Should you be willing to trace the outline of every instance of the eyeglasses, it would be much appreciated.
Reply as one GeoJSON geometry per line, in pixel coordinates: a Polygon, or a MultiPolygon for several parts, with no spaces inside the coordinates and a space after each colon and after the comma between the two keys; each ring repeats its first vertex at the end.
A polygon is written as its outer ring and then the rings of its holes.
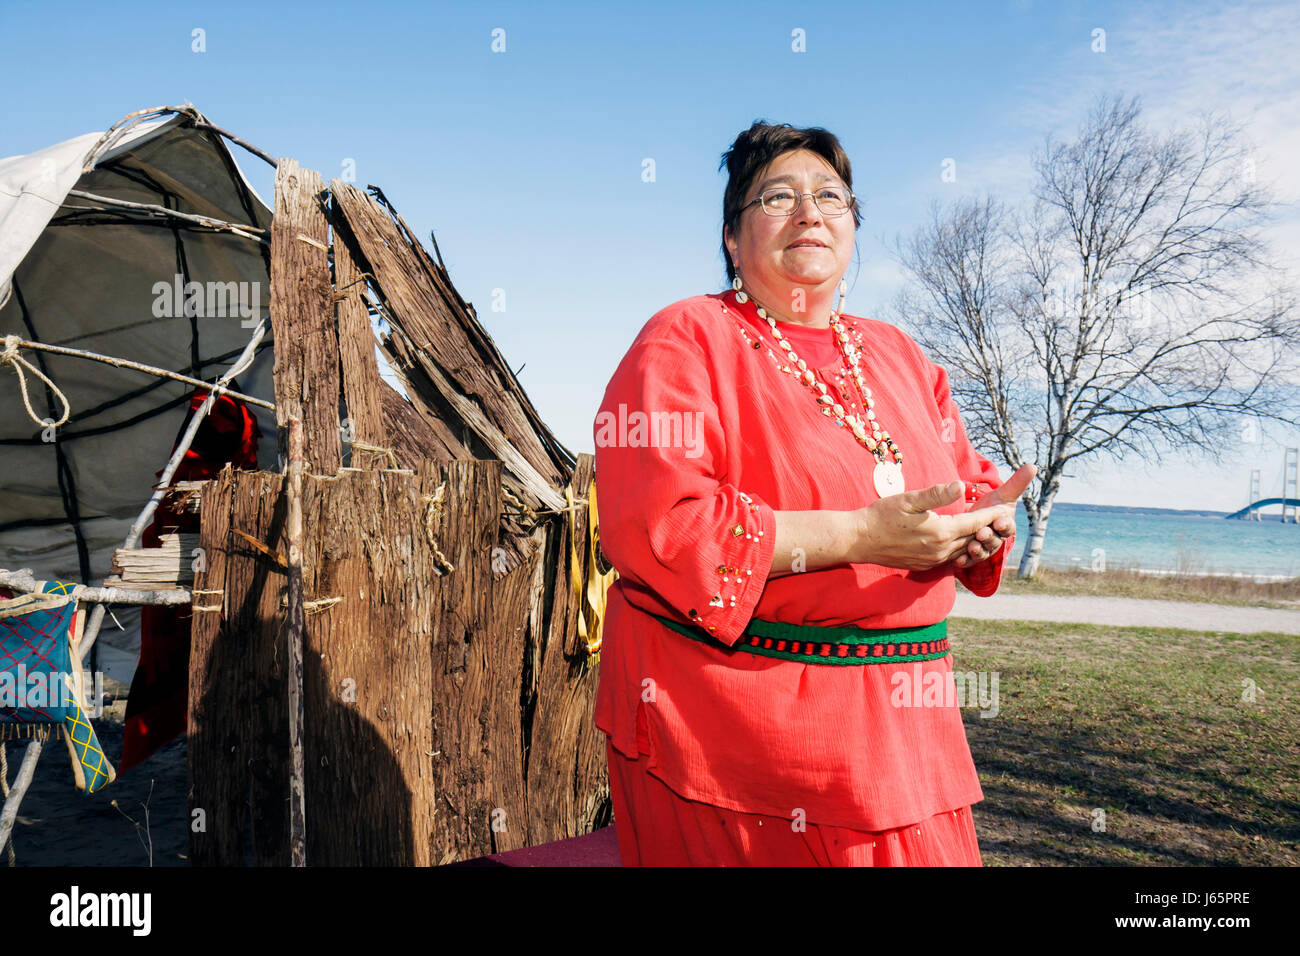
{"type": "Polygon", "coordinates": [[[812,196],[814,204],[824,215],[832,217],[842,215],[849,210],[854,198],[852,193],[846,187],[824,186],[812,193],[800,193],[791,187],[777,186],[766,190],[753,200],[745,205],[742,210],[758,202],[767,215],[777,217],[786,217],[792,215],[802,203],[803,196],[812,196]]]}

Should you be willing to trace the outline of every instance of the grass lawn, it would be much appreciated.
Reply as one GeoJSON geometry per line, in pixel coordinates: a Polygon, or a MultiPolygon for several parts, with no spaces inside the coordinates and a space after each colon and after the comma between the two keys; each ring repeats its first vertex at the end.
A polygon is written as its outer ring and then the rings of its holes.
{"type": "Polygon", "coordinates": [[[954,671],[997,673],[997,716],[981,719],[978,705],[963,706],[964,721],[985,797],[973,810],[985,865],[1295,865],[1300,863],[1300,637],[1272,634],[1257,635],[950,618],[954,671]],[[1104,810],[1104,832],[1093,832],[1096,809],[1104,810]],[[1245,680],[1254,681],[1255,701],[1243,700],[1245,680]]]}
{"type": "Polygon", "coordinates": [[[1033,578],[1023,580],[1016,577],[1014,565],[1005,569],[998,594],[1052,594],[1109,597],[1128,597],[1296,609],[1300,609],[1300,577],[1278,582],[1256,583],[1250,579],[1186,574],[1163,576],[1150,575],[1122,569],[1100,572],[1078,569],[1064,571],[1040,569],[1033,578]]]}

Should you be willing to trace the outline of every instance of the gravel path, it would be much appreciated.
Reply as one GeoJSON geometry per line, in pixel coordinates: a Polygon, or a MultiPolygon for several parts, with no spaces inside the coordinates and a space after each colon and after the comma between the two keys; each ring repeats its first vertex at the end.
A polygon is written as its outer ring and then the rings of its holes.
{"type": "Polygon", "coordinates": [[[1127,598],[1108,598],[1104,600],[1083,596],[1021,595],[995,595],[982,599],[959,589],[951,616],[984,619],[1001,619],[1177,628],[1185,630],[1254,633],[1266,631],[1300,635],[1300,611],[1265,608],[1127,598]]]}

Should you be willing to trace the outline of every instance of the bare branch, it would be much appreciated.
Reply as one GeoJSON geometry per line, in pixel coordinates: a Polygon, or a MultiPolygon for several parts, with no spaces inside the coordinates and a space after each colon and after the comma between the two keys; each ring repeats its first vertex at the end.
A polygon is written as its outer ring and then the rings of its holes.
{"type": "Polygon", "coordinates": [[[949,371],[952,388],[975,446],[1015,466],[1023,462],[1020,441],[1031,442],[1040,477],[1025,500],[1037,544],[1067,464],[1094,454],[1157,456],[1169,448],[1200,447],[1217,453],[1240,414],[1289,422],[1300,414],[1300,334],[1295,293],[1261,237],[1262,227],[1276,205],[1245,171],[1250,155],[1238,128],[1219,115],[1204,114],[1195,130],[1154,134],[1141,125],[1139,98],[1099,97],[1072,142],[1047,141],[1033,163],[1039,179],[1029,208],[1012,212],[992,197],[933,207],[928,222],[894,253],[914,281],[896,302],[923,347],[949,371]],[[1075,289],[1061,282],[1075,276],[1075,289]]]}

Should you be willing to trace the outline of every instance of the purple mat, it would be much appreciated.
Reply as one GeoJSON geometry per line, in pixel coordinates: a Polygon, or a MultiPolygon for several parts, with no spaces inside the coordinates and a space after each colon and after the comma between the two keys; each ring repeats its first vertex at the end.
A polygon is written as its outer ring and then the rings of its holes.
{"type": "Polygon", "coordinates": [[[621,865],[614,824],[585,835],[541,845],[481,857],[448,865],[453,866],[573,867],[616,867],[621,865]]]}

